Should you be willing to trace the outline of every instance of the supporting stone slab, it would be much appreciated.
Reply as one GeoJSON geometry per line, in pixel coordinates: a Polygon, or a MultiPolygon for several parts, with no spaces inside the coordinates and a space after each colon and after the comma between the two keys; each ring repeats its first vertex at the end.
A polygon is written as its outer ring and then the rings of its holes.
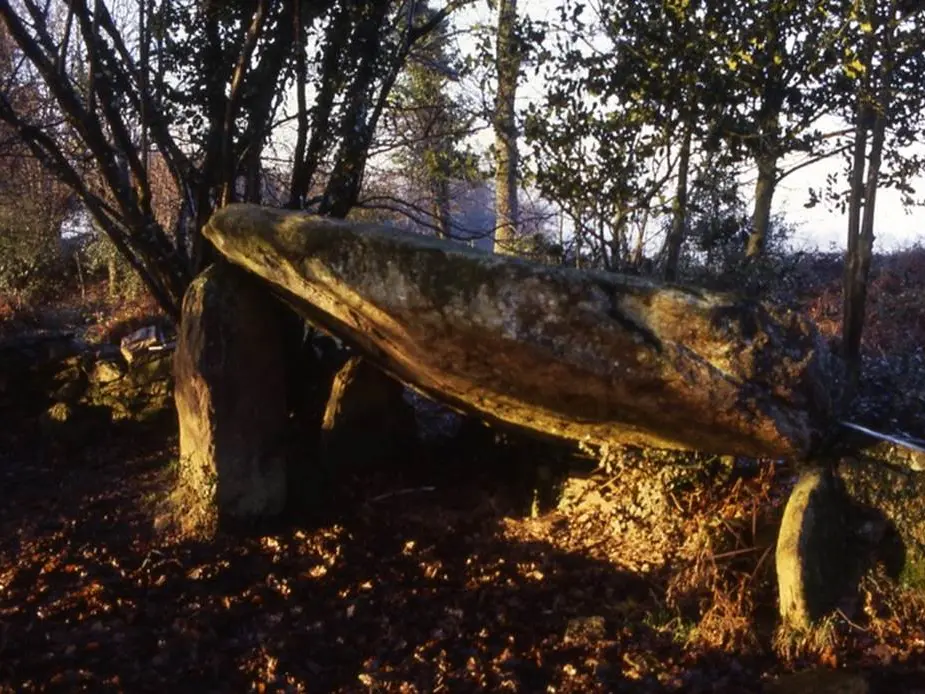
{"type": "Polygon", "coordinates": [[[776,566],[778,581],[780,613],[785,627],[796,630],[809,629],[820,619],[834,610],[850,586],[856,564],[849,555],[849,538],[852,531],[848,520],[848,502],[840,483],[828,469],[809,469],[802,472],[786,505],[776,548],[776,566]]]}
{"type": "Polygon", "coordinates": [[[181,323],[174,363],[176,403],[180,428],[180,459],[178,501],[184,508],[176,509],[187,526],[213,525],[218,519],[234,522],[272,518],[283,511],[286,498],[286,464],[283,443],[287,421],[286,377],[287,355],[281,311],[286,310],[257,279],[226,263],[212,266],[193,281],[184,298],[181,323]]]}
{"type": "Polygon", "coordinates": [[[416,440],[416,426],[413,408],[404,399],[404,388],[401,383],[389,377],[364,358],[353,356],[338,372],[334,380],[322,423],[320,456],[326,468],[332,470],[344,466],[389,463],[410,452],[416,440]]]}

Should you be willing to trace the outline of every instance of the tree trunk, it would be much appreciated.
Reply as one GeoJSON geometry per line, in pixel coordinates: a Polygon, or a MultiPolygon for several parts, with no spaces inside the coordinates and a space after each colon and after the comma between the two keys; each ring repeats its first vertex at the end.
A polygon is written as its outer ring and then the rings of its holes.
{"type": "Polygon", "coordinates": [[[583,239],[582,223],[580,219],[575,219],[575,240],[574,244],[575,250],[575,269],[582,269],[583,265],[582,259],[583,239]]]}
{"type": "Polygon", "coordinates": [[[515,116],[515,101],[519,68],[519,60],[515,43],[516,0],[499,0],[496,46],[497,86],[494,120],[496,171],[495,181],[496,207],[496,217],[494,251],[498,253],[513,253],[519,219],[517,188],[518,155],[515,116]]]}
{"type": "Polygon", "coordinates": [[[681,250],[686,228],[687,215],[688,178],[692,144],[692,126],[688,125],[685,129],[679,160],[679,168],[676,194],[673,208],[672,226],[667,241],[667,255],[664,270],[664,276],[667,281],[674,281],[677,277],[677,273],[681,250]]]}
{"type": "Polygon", "coordinates": [[[645,231],[645,224],[641,223],[638,227],[634,247],[632,258],[632,266],[637,269],[641,269],[644,259],[645,231]]]}
{"type": "Polygon", "coordinates": [[[746,257],[750,260],[756,259],[764,253],[770,223],[772,202],[777,178],[777,157],[771,153],[758,157],[758,176],[755,188],[755,201],[752,220],[752,227],[747,244],[746,257]]]}
{"type": "Polygon", "coordinates": [[[874,238],[874,223],[875,201],[887,119],[880,113],[875,118],[865,179],[864,153],[867,137],[865,114],[861,111],[857,130],[852,180],[848,246],[845,267],[844,294],[843,352],[847,371],[847,392],[845,396],[849,401],[856,391],[860,373],[860,348],[864,321],[868,278],[871,261],[874,238]]]}
{"type": "MultiPolygon", "coordinates": [[[[410,45],[410,33],[402,52],[394,58],[389,72],[382,79],[378,87],[378,98],[372,98],[378,77],[376,62],[381,51],[383,28],[388,20],[388,3],[371,3],[371,7],[362,12],[348,50],[358,63],[355,76],[343,98],[347,105],[342,119],[341,144],[319,207],[319,213],[341,218],[346,217],[357,201],[362,185],[370,145],[387,96],[398,75],[400,66],[410,45]]],[[[415,2],[411,7],[413,17],[415,2]]]]}
{"type": "Polygon", "coordinates": [[[109,298],[112,299],[116,297],[117,293],[117,285],[118,277],[116,259],[114,255],[111,253],[107,259],[107,271],[108,293],[109,298]]]}
{"type": "Polygon", "coordinates": [[[450,187],[448,177],[441,173],[436,181],[433,182],[434,204],[434,211],[438,229],[437,233],[439,238],[450,238],[452,230],[451,225],[451,210],[450,187]]]}
{"type": "Polygon", "coordinates": [[[229,94],[225,102],[225,108],[222,123],[221,158],[221,205],[226,205],[237,198],[236,181],[238,171],[237,162],[235,122],[243,97],[244,82],[257,43],[261,36],[269,8],[266,0],[259,0],[252,16],[250,25],[243,37],[242,46],[231,80],[229,94]]]}

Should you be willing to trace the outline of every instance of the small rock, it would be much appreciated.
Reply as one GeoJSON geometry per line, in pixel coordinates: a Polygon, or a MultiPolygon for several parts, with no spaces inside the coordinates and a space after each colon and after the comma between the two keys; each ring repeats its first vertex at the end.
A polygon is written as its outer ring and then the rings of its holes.
{"type": "Polygon", "coordinates": [[[105,360],[101,360],[95,365],[91,374],[91,381],[97,384],[104,384],[116,381],[123,377],[123,372],[116,362],[105,360]]]}

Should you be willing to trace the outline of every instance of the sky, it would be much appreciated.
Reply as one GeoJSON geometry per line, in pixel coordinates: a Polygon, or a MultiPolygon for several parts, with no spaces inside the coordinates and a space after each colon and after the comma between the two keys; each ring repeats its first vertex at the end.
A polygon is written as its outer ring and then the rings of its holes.
{"type": "MultiPolygon", "coordinates": [[[[799,171],[786,178],[779,184],[774,203],[774,212],[783,214],[798,226],[796,242],[826,250],[833,244],[843,250],[847,231],[847,216],[827,209],[822,203],[811,209],[805,207],[808,197],[807,192],[810,187],[823,187],[827,175],[838,170],[840,162],[833,160],[822,162],[799,171]]],[[[895,190],[879,189],[877,196],[875,211],[875,251],[886,251],[925,242],[925,209],[918,207],[907,210],[903,206],[899,195],[895,190]]],[[[921,193],[925,188],[925,179],[920,177],[911,184],[921,193]]]]}
{"type": "MultiPolygon", "coordinates": [[[[847,217],[821,203],[812,208],[806,208],[809,187],[822,189],[829,174],[838,173],[843,164],[840,158],[832,158],[806,167],[792,174],[779,183],[774,198],[773,213],[783,215],[788,222],[796,228],[793,244],[795,248],[844,249],[847,232],[847,217]]],[[[887,189],[879,189],[876,203],[875,216],[875,251],[886,251],[925,242],[925,208],[904,209],[898,192],[887,189]]],[[[518,10],[534,19],[553,19],[558,0],[521,0],[518,10]]],[[[519,89],[518,108],[523,109],[543,93],[542,79],[530,78],[519,89]]],[[[472,22],[494,24],[494,18],[484,2],[479,2],[461,17],[461,24],[472,22]]],[[[749,207],[753,204],[754,174],[746,170],[743,175],[743,193],[749,207]]],[[[911,182],[920,197],[925,197],[925,176],[911,182]]],[[[466,39],[460,36],[460,49],[471,50],[471,46],[463,45],[466,39]]],[[[788,168],[793,162],[785,160],[782,168],[788,168]]]]}

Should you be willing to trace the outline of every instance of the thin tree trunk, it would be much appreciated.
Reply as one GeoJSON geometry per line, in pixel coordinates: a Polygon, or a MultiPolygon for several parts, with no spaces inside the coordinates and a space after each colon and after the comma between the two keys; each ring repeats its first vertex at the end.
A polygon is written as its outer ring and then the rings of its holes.
{"type": "Polygon", "coordinates": [[[583,268],[582,256],[581,255],[583,246],[584,232],[582,226],[582,221],[579,219],[575,219],[575,268],[579,270],[583,268]]]}
{"type": "MultiPolygon", "coordinates": [[[[149,8],[149,0],[139,0],[138,13],[140,50],[139,69],[140,91],[145,94],[149,93],[149,76],[150,72],[149,47],[149,39],[148,30],[150,25],[149,8]]],[[[140,139],[140,154],[142,161],[142,166],[146,174],[148,170],[148,155],[149,151],[148,130],[148,123],[149,117],[146,100],[141,100],[140,107],[140,126],[141,130],[140,139]]]]}
{"type": "Polygon", "coordinates": [[[777,180],[777,156],[772,154],[768,154],[758,157],[758,176],[755,188],[755,200],[752,221],[752,227],[747,244],[746,257],[750,260],[756,259],[764,253],[770,224],[772,203],[777,180]]]}
{"type": "MultiPolygon", "coordinates": [[[[616,244],[609,244],[606,235],[605,222],[603,216],[597,215],[595,235],[597,240],[600,266],[609,271],[613,269],[612,260],[613,252],[616,244]]],[[[611,234],[616,235],[617,231],[614,227],[611,234]]],[[[613,262],[616,262],[616,258],[613,258],[613,262]]]]}
{"type": "Polygon", "coordinates": [[[205,154],[195,192],[195,219],[192,227],[191,262],[194,274],[201,272],[210,264],[213,254],[210,245],[201,232],[211,216],[215,205],[218,201],[216,193],[221,194],[222,178],[223,124],[227,106],[227,98],[225,92],[225,73],[223,69],[222,40],[215,11],[208,3],[200,7],[201,19],[204,23],[208,50],[204,52],[205,60],[204,70],[209,75],[205,97],[206,111],[209,122],[208,135],[205,144],[205,154]]]}
{"type": "MultiPolygon", "coordinates": [[[[842,405],[849,406],[856,392],[860,374],[860,347],[866,297],[866,285],[873,239],[872,226],[876,188],[885,129],[885,99],[878,104],[874,98],[873,66],[876,49],[873,35],[868,33],[864,46],[863,64],[865,69],[856,93],[857,104],[856,109],[855,137],[851,178],[847,243],[843,287],[842,355],[845,363],[847,380],[842,405]],[[868,132],[873,114],[873,133],[869,161],[867,157],[868,132]]],[[[873,27],[876,22],[876,4],[870,4],[867,17],[873,27]]],[[[878,90],[882,99],[887,94],[882,84],[878,90]]],[[[885,72],[885,66],[881,65],[881,73],[885,72]]]]}
{"type": "MultiPolygon", "coordinates": [[[[304,93],[308,78],[304,57],[296,63],[298,93],[299,125],[298,137],[306,139],[310,125],[311,137],[300,149],[297,142],[292,174],[288,207],[295,209],[304,208],[317,169],[324,153],[325,141],[324,135],[329,129],[336,100],[338,88],[343,88],[343,81],[332,78],[340,69],[343,47],[350,35],[350,10],[344,7],[337,11],[326,33],[326,42],[320,65],[321,87],[313,100],[310,123],[304,93]]],[[[304,53],[304,40],[303,42],[299,53],[304,53]]],[[[304,16],[299,20],[304,24],[304,16]]]]}
{"type": "Polygon", "coordinates": [[[78,276],[78,280],[82,301],[86,301],[86,292],[83,269],[80,257],[80,252],[78,251],[74,253],[74,258],[78,276]]]}
{"type": "Polygon", "coordinates": [[[664,269],[664,276],[667,281],[674,281],[677,277],[679,260],[687,222],[688,177],[689,173],[692,144],[692,125],[687,125],[684,132],[679,161],[677,188],[673,209],[672,226],[667,241],[667,254],[664,269]]]}
{"type": "Polygon", "coordinates": [[[293,38],[295,54],[295,86],[297,101],[297,134],[293,160],[293,169],[287,206],[297,210],[304,207],[305,197],[300,180],[304,163],[309,125],[309,116],[306,99],[307,71],[302,13],[301,8],[303,3],[299,0],[295,0],[294,4],[293,27],[293,38]]]}
{"type": "MultiPolygon", "coordinates": [[[[865,316],[867,285],[874,241],[874,221],[875,205],[886,127],[886,118],[879,113],[875,118],[866,174],[866,185],[864,181],[863,149],[861,153],[860,173],[855,170],[852,175],[852,196],[849,220],[849,247],[846,262],[845,293],[843,335],[843,353],[847,370],[848,399],[856,393],[860,372],[860,349],[865,316]],[[863,211],[855,200],[858,195],[863,196],[863,211]]],[[[859,165],[857,150],[855,156],[855,166],[859,165]]],[[[862,138],[865,145],[867,136],[865,129],[862,138]]],[[[863,121],[858,128],[865,128],[863,121]]]]}
{"type": "Polygon", "coordinates": [[[107,271],[108,295],[110,299],[114,298],[117,294],[117,289],[118,275],[115,255],[110,254],[110,255],[107,259],[107,271]]]}
{"type": "Polygon", "coordinates": [[[265,0],[258,3],[250,25],[244,37],[243,45],[232,77],[228,99],[225,104],[225,112],[223,121],[221,154],[222,168],[222,181],[221,204],[223,206],[233,201],[236,195],[235,187],[237,170],[234,147],[235,121],[243,95],[244,77],[248,70],[253,53],[261,34],[268,10],[265,0]]]}
{"type": "Polygon", "coordinates": [[[189,191],[180,190],[182,196],[177,218],[174,228],[174,234],[177,252],[178,256],[185,268],[190,268],[189,239],[190,237],[189,228],[195,217],[195,213],[192,207],[191,201],[184,193],[189,191]]]}
{"type": "Polygon", "coordinates": [[[633,267],[637,269],[641,268],[644,258],[645,230],[646,226],[646,222],[641,222],[638,227],[634,246],[633,255],[631,260],[633,267]]]}
{"type": "Polygon", "coordinates": [[[496,191],[496,217],[494,251],[498,253],[513,253],[519,220],[517,189],[518,154],[515,116],[515,102],[519,68],[519,59],[515,46],[516,0],[499,0],[496,43],[497,87],[494,122],[496,169],[495,185],[496,191]]]}
{"type": "Polygon", "coordinates": [[[850,350],[848,346],[848,335],[854,332],[853,325],[854,319],[853,310],[856,303],[854,279],[859,273],[859,245],[861,214],[861,207],[863,203],[867,141],[868,133],[864,120],[864,104],[859,106],[855,133],[848,217],[847,244],[843,285],[843,339],[842,352],[846,361],[850,361],[850,350]]]}
{"type": "MultiPolygon", "coordinates": [[[[362,186],[370,145],[388,95],[413,44],[412,31],[413,21],[408,22],[403,47],[395,56],[391,66],[379,85],[377,98],[373,99],[373,86],[378,78],[376,62],[382,43],[382,33],[388,17],[388,3],[373,3],[372,8],[364,12],[358,22],[350,49],[358,64],[354,78],[343,99],[347,104],[342,121],[341,144],[319,207],[318,213],[344,219],[356,204],[362,186]]],[[[410,19],[414,18],[416,3],[411,3],[409,7],[410,19]]]]}
{"type": "Polygon", "coordinates": [[[612,235],[610,243],[610,255],[611,259],[608,269],[615,271],[619,270],[628,253],[625,240],[627,221],[626,205],[620,205],[617,210],[613,223],[612,235]]]}
{"type": "Polygon", "coordinates": [[[450,238],[452,229],[451,230],[450,189],[448,177],[441,173],[438,180],[434,181],[434,211],[436,218],[439,238],[450,238]]]}

